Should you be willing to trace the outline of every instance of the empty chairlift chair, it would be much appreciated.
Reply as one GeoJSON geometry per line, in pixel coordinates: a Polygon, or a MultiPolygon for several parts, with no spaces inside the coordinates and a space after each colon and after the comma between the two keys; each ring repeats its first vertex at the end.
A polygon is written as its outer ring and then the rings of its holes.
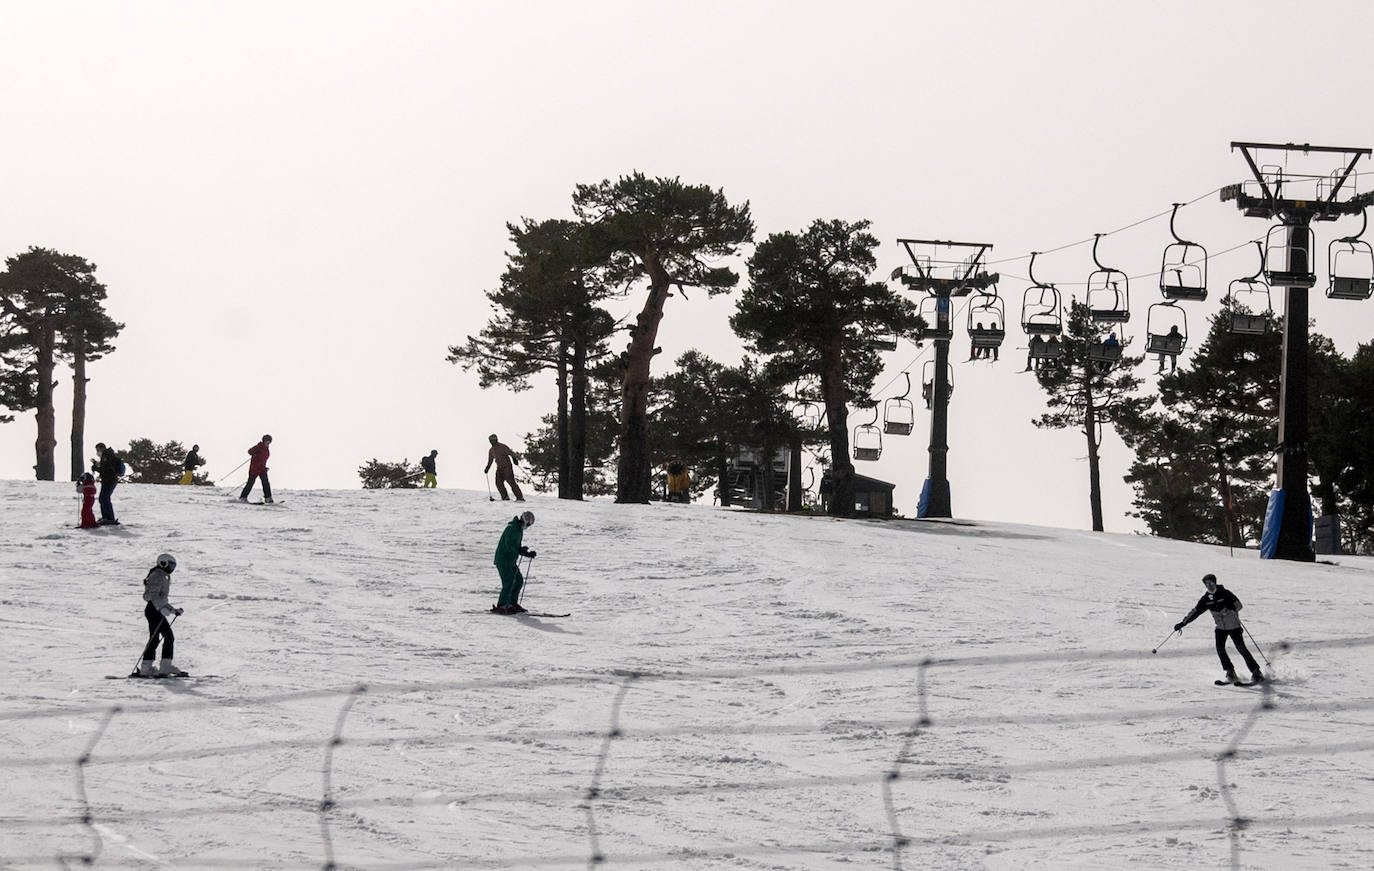
{"type": "Polygon", "coordinates": [[[1166,246],[1163,253],[1159,279],[1161,295],[1167,300],[1203,301],[1207,297],[1207,252],[1201,245],[1185,240],[1178,236],[1175,227],[1176,214],[1182,204],[1174,203],[1170,221],[1170,232],[1175,241],[1166,246]]]}
{"type": "Polygon", "coordinates": [[[853,458],[858,461],[875,461],[880,458],[882,451],[882,432],[877,423],[879,412],[875,404],[874,411],[874,418],[872,422],[856,426],[853,433],[853,458]]]}
{"type": "Polygon", "coordinates": [[[1272,300],[1269,285],[1261,279],[1264,271],[1264,252],[1261,244],[1256,242],[1260,260],[1260,268],[1254,275],[1230,281],[1224,304],[1225,325],[1228,332],[1238,335],[1265,335],[1271,330],[1273,322],[1272,300]]]}
{"type": "Polygon", "coordinates": [[[1279,225],[1271,228],[1266,235],[1264,254],[1264,273],[1270,286],[1311,288],[1316,282],[1312,256],[1316,238],[1309,227],[1294,225],[1279,225]]]}
{"type": "Polygon", "coordinates": [[[884,404],[883,417],[883,430],[885,434],[906,436],[911,434],[914,428],[915,409],[913,404],[908,398],[911,388],[911,381],[909,373],[904,372],[906,379],[906,389],[904,393],[898,396],[887,399],[884,404]]]}
{"type": "Polygon", "coordinates": [[[1327,292],[1328,298],[1350,300],[1365,300],[1371,297],[1371,281],[1374,277],[1374,251],[1369,243],[1361,238],[1367,227],[1367,212],[1362,212],[1363,223],[1360,233],[1330,242],[1328,254],[1330,283],[1327,292]]]}
{"type": "Polygon", "coordinates": [[[1102,234],[1095,234],[1093,250],[1093,259],[1097,269],[1090,273],[1087,284],[1086,302],[1093,321],[1099,323],[1123,323],[1129,321],[1130,316],[1129,303],[1129,279],[1123,271],[1102,265],[1097,256],[1098,245],[1102,234]]]}

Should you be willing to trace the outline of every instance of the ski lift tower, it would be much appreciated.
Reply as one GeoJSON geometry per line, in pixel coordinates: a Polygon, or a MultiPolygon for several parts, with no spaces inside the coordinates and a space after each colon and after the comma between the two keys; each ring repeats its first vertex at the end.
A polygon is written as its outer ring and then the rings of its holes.
{"type": "Polygon", "coordinates": [[[992,248],[991,244],[933,240],[898,239],[912,261],[912,266],[898,268],[891,276],[910,289],[926,293],[935,300],[936,324],[929,324],[923,335],[935,343],[934,378],[931,393],[932,418],[929,451],[929,470],[918,504],[917,517],[952,518],[950,488],[947,476],[949,378],[949,345],[952,335],[951,298],[966,296],[974,291],[984,291],[998,281],[998,274],[987,272],[984,257],[992,248]],[[971,249],[971,253],[961,259],[939,258],[919,252],[926,247],[935,253],[944,248],[971,249]]]}
{"type": "Polygon", "coordinates": [[[1271,492],[1261,539],[1261,557],[1313,562],[1311,499],[1308,482],[1308,391],[1309,321],[1308,290],[1314,285],[1312,221],[1333,221],[1343,216],[1360,214],[1374,199],[1371,193],[1350,196],[1343,201],[1338,199],[1361,157],[1370,156],[1371,149],[1245,142],[1231,142],[1232,150],[1240,149],[1254,180],[1222,188],[1221,201],[1233,201],[1246,216],[1280,221],[1267,234],[1262,269],[1271,286],[1285,290],[1277,463],[1277,488],[1271,492]],[[1286,165],[1289,157],[1295,154],[1341,154],[1344,166],[1326,175],[1289,174],[1286,165]],[[1257,164],[1255,152],[1282,152],[1283,166],[1257,164]]]}

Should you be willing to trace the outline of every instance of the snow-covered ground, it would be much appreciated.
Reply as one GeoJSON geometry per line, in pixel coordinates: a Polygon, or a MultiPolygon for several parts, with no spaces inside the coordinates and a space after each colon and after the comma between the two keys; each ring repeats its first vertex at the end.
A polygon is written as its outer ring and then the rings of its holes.
{"type": "Polygon", "coordinates": [[[1371,868],[1374,854],[1374,559],[1343,557],[1317,566],[1258,560],[1256,554],[1147,538],[980,522],[840,521],[669,505],[631,506],[531,497],[538,520],[525,539],[537,552],[525,606],[573,614],[563,619],[487,615],[497,584],[491,553],[515,506],[470,491],[281,491],[279,507],[240,506],[222,489],[121,485],[115,496],[123,526],[81,532],[69,484],[0,481],[0,592],[5,676],[0,720],[0,866],[184,868],[629,868],[838,869],[1371,868]],[[1270,692],[1212,685],[1219,673],[1207,616],[1151,653],[1199,596],[1208,570],[1245,601],[1245,623],[1278,677],[1270,692]],[[178,556],[171,599],[186,610],[176,624],[179,663],[201,678],[185,681],[105,680],[132,669],[144,637],[140,580],[162,550],[178,556]]]}

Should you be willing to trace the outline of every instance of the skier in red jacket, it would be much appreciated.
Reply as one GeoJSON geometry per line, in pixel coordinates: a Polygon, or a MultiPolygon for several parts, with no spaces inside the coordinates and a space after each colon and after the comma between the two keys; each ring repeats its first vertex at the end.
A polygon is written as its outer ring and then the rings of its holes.
{"type": "Polygon", "coordinates": [[[263,503],[268,504],[273,502],[270,485],[267,473],[268,469],[267,464],[270,454],[271,435],[264,434],[259,442],[247,451],[252,459],[249,464],[249,477],[239,497],[239,501],[246,502],[255,481],[261,480],[263,492],[263,503]]]}
{"type": "Polygon", "coordinates": [[[100,525],[95,516],[93,508],[96,499],[97,489],[94,477],[89,471],[81,475],[78,484],[82,497],[79,528],[85,529],[90,528],[96,528],[100,525]]]}

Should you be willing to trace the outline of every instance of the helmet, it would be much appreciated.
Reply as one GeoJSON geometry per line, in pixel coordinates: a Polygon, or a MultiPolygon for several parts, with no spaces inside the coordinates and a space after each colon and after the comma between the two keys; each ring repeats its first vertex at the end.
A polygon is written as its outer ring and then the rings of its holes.
{"type": "Polygon", "coordinates": [[[498,442],[498,436],[494,433],[488,436],[490,442],[498,442]]]}
{"type": "Polygon", "coordinates": [[[157,558],[157,566],[165,571],[170,572],[176,568],[177,562],[174,556],[168,553],[160,553],[157,558]]]}
{"type": "Polygon", "coordinates": [[[89,472],[86,472],[81,475],[79,480],[84,483],[90,482],[94,480],[93,474],[89,472]]]}
{"type": "Polygon", "coordinates": [[[521,520],[522,524],[525,528],[531,527],[535,521],[535,516],[532,511],[525,510],[521,515],[519,519],[521,520]]]}

